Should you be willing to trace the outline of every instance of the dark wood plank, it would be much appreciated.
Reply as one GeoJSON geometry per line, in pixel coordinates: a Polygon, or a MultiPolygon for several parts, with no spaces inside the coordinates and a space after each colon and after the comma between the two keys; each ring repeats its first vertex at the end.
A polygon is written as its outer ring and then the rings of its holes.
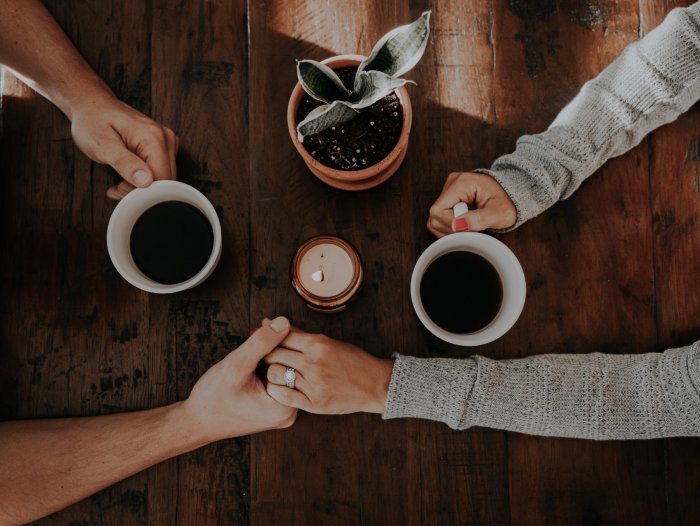
{"type": "MultiPolygon", "coordinates": [[[[674,123],[657,130],[650,139],[654,244],[656,308],[660,350],[688,345],[700,339],[700,331],[697,314],[700,310],[700,235],[700,208],[698,197],[700,190],[700,135],[698,131],[700,124],[700,107],[696,106],[674,123]]],[[[673,524],[692,524],[700,521],[700,508],[697,497],[700,493],[700,439],[667,439],[667,497],[669,501],[669,522],[673,524]]]]}
{"type": "MultiPolygon", "coordinates": [[[[83,404],[78,415],[141,409],[162,405],[175,399],[175,390],[169,380],[173,366],[173,355],[167,346],[167,303],[160,298],[136,290],[119,277],[110,262],[104,244],[104,234],[113,206],[105,197],[106,188],[118,178],[109,167],[89,163],[81,154],[77,158],[84,170],[91,174],[88,198],[82,204],[74,198],[75,207],[90,212],[93,230],[99,242],[101,260],[97,264],[87,265],[79,248],[71,251],[73,261],[67,268],[91,270],[87,275],[86,293],[92,289],[95,296],[87,301],[84,310],[98,313],[99,327],[92,331],[85,331],[91,343],[76,345],[77,355],[85,363],[80,382],[74,384],[84,393],[88,392],[93,396],[81,396],[94,406],[83,404]],[[101,350],[96,356],[94,346],[101,350]]],[[[117,0],[111,2],[82,4],[74,2],[61,6],[65,14],[59,21],[80,51],[120,99],[147,114],[151,114],[151,14],[149,5],[117,0]]],[[[175,512],[166,505],[177,495],[173,479],[176,474],[176,462],[169,461],[148,471],[136,475],[90,498],[90,518],[108,524],[142,523],[146,521],[173,521],[175,512]]]]}
{"type": "MultiPolygon", "coordinates": [[[[685,345],[700,338],[695,314],[700,308],[700,289],[696,286],[700,269],[697,228],[698,206],[696,197],[700,187],[698,171],[700,137],[697,132],[700,115],[699,109],[695,107],[675,123],[664,127],[652,134],[649,144],[651,159],[652,210],[653,214],[656,307],[660,349],[685,345]]],[[[700,508],[696,498],[700,491],[700,450],[697,439],[674,439],[666,441],[668,524],[690,524],[700,522],[700,508]]],[[[687,2],[643,2],[641,8],[644,31],[648,31],[660,23],[671,8],[691,4],[687,2]]]]}
{"type": "MultiPolygon", "coordinates": [[[[175,8],[171,1],[153,1],[152,54],[153,116],[176,131],[180,138],[179,179],[196,187],[208,197],[218,211],[222,224],[223,250],[218,269],[205,283],[193,290],[174,296],[168,300],[169,349],[175,353],[177,399],[186,398],[196,380],[212,365],[241,343],[248,335],[250,324],[248,315],[249,293],[249,213],[248,200],[249,174],[247,108],[248,97],[246,4],[245,0],[182,3],[175,8]]],[[[180,524],[247,524],[249,520],[249,447],[247,437],[214,444],[178,458],[177,504],[170,502],[180,524]]]]}
{"type": "MultiPolygon", "coordinates": [[[[26,122],[26,133],[13,139],[17,142],[11,154],[17,179],[24,182],[13,187],[6,212],[15,218],[4,223],[12,237],[2,254],[13,254],[2,263],[14,275],[2,300],[13,307],[3,319],[14,325],[6,350],[20,354],[17,371],[19,399],[17,417],[34,417],[95,414],[143,408],[165,403],[172,392],[166,378],[168,354],[162,354],[165,323],[146,295],[136,291],[120,279],[109,262],[103,235],[112,206],[103,194],[113,178],[111,170],[93,165],[73,146],[68,120],[41,98],[32,95],[18,104],[23,114],[14,114],[9,106],[7,122],[26,122]]],[[[114,1],[96,4],[48,2],[49,8],[86,58],[120,96],[143,111],[150,111],[150,89],[149,12],[144,4],[114,1]],[[104,30],[119,26],[119,31],[104,30]]],[[[100,522],[104,524],[140,524],[155,519],[154,510],[161,509],[157,517],[168,522],[173,516],[155,497],[171,500],[168,489],[175,464],[171,462],[126,480],[52,517],[57,522],[100,522]]]]}
{"type": "MultiPolygon", "coordinates": [[[[456,347],[441,342],[422,327],[411,306],[409,287],[412,268],[421,252],[436,239],[426,228],[428,210],[441,191],[446,177],[451,171],[467,171],[478,166],[488,166],[495,156],[497,133],[495,125],[493,19],[491,2],[428,2],[412,6],[412,18],[417,17],[421,11],[432,7],[432,36],[424,57],[412,75],[419,85],[411,91],[414,110],[414,128],[405,167],[406,177],[402,183],[403,266],[404,336],[404,353],[428,357],[440,356],[465,357],[475,352],[498,357],[503,351],[500,342],[474,350],[456,347]]],[[[441,423],[423,421],[409,423],[419,439],[419,470],[422,492],[412,497],[421,500],[420,524],[502,524],[508,522],[509,512],[506,433],[483,429],[456,432],[441,423]]]]}
{"type": "MultiPolygon", "coordinates": [[[[700,191],[700,109],[697,105],[672,124],[662,127],[651,135],[649,142],[655,273],[655,292],[659,350],[687,345],[700,338],[697,314],[700,310],[700,204],[698,197],[700,191]]],[[[666,440],[666,497],[668,501],[667,524],[694,524],[700,522],[700,505],[697,497],[700,493],[700,441],[696,438],[666,440]]],[[[651,2],[642,2],[641,8],[644,32],[648,32],[661,22],[671,8],[679,6],[690,5],[689,1],[651,2]]]]}
{"type": "MultiPolygon", "coordinates": [[[[514,357],[549,352],[594,352],[635,353],[655,350],[656,340],[653,306],[653,274],[647,150],[643,146],[607,164],[571,198],[502,239],[521,257],[530,290],[521,320],[504,339],[507,354],[514,357]]],[[[496,80],[495,84],[497,125],[503,131],[498,147],[510,152],[517,135],[542,131],[584,82],[602,70],[628,43],[636,40],[639,24],[637,2],[565,3],[514,3],[495,9],[496,80]]],[[[570,440],[544,439],[510,434],[508,440],[511,516],[517,524],[605,523],[658,524],[666,516],[663,488],[664,453],[662,442],[598,443],[570,440]]]]}

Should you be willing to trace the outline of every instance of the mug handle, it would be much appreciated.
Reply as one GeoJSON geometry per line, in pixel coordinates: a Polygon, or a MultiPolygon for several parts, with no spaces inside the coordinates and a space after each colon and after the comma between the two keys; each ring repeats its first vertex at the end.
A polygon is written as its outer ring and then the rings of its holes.
{"type": "Polygon", "coordinates": [[[462,202],[458,202],[458,203],[454,205],[453,210],[452,208],[454,217],[457,217],[466,213],[469,211],[468,205],[466,203],[462,202]]]}

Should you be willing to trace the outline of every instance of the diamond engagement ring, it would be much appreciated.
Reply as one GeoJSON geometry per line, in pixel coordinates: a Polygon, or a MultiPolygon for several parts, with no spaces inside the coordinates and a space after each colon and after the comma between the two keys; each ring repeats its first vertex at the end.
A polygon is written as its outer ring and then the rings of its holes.
{"type": "Polygon", "coordinates": [[[284,379],[288,388],[293,389],[295,388],[296,372],[294,368],[288,367],[285,372],[284,375],[284,379]]]}

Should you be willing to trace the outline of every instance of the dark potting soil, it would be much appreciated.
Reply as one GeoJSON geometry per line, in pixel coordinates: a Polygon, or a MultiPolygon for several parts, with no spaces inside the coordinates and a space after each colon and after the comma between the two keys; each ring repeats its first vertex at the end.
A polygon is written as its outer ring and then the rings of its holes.
{"type": "MultiPolygon", "coordinates": [[[[393,92],[369,107],[363,109],[350,121],[304,138],[303,146],[316,160],[332,168],[348,171],[357,170],[369,167],[384,159],[397,143],[403,126],[403,112],[397,93],[393,92]]],[[[301,122],[311,111],[324,103],[322,103],[305,94],[299,106],[297,114],[297,122],[301,122]]],[[[348,88],[352,88],[357,67],[353,66],[334,70],[339,77],[348,88]]]]}

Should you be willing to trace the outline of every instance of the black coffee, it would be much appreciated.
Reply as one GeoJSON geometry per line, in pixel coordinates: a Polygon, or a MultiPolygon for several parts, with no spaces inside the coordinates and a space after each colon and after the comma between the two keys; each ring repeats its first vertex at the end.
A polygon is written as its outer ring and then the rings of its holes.
{"type": "Polygon", "coordinates": [[[179,201],[167,201],[155,205],[144,212],[135,223],[131,233],[130,244],[131,254],[136,265],[148,278],[163,284],[176,284],[186,281],[194,276],[205,266],[211,255],[213,247],[213,231],[209,222],[202,212],[193,206],[179,201]]]}
{"type": "Polygon", "coordinates": [[[490,323],[496,316],[501,306],[503,292],[500,278],[495,268],[484,258],[471,252],[457,251],[440,256],[432,262],[423,275],[420,285],[420,294],[423,307],[432,321],[446,331],[463,334],[478,331],[490,323]]]}

